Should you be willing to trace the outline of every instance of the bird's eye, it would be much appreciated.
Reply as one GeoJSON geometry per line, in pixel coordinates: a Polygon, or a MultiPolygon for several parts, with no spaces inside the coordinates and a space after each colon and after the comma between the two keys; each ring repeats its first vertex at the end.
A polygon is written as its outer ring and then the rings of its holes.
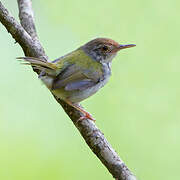
{"type": "Polygon", "coordinates": [[[104,46],[102,47],[103,51],[107,51],[109,48],[106,46],[104,46]]]}

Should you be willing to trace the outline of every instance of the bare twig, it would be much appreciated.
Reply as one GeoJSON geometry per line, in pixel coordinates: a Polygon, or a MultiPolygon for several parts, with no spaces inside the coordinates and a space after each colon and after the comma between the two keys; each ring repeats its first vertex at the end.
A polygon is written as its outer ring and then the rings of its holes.
{"type": "MultiPolygon", "coordinates": [[[[46,60],[48,60],[48,57],[47,57],[43,48],[38,38],[36,31],[34,19],[34,14],[32,8],[32,1],[30,0],[17,0],[19,11],[19,16],[20,22],[25,31],[31,36],[33,43],[38,48],[42,55],[39,56],[38,54],[34,56],[28,51],[29,52],[24,52],[26,56],[37,57],[42,58],[46,60]]],[[[35,72],[39,74],[39,71],[37,69],[33,69],[35,72]]]]}
{"type": "MultiPolygon", "coordinates": [[[[58,103],[60,104],[71,119],[83,137],[90,148],[107,168],[114,178],[118,180],[136,180],[135,176],[131,173],[127,167],[114,150],[105,138],[102,132],[98,129],[94,123],[90,120],[77,121],[82,115],[81,113],[61,100],[55,97],[58,103]]],[[[12,36],[21,46],[26,56],[39,57],[43,58],[47,60],[47,57],[37,37],[33,17],[33,13],[31,5],[31,0],[18,0],[19,9],[20,13],[19,14],[22,26],[14,19],[4,7],[0,1],[0,22],[5,26],[7,30],[12,36]]]]}
{"type": "Polygon", "coordinates": [[[32,38],[33,39],[37,38],[37,36],[34,20],[34,15],[32,9],[32,2],[29,0],[17,0],[18,4],[19,12],[19,18],[22,26],[32,38]]]}

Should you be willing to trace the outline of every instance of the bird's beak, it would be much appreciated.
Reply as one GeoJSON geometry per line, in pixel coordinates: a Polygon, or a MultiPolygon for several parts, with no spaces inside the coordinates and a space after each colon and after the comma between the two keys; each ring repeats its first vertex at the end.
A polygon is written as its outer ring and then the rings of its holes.
{"type": "Polygon", "coordinates": [[[118,49],[120,50],[123,49],[133,47],[137,45],[134,44],[129,44],[125,45],[119,45],[118,49]]]}
{"type": "Polygon", "coordinates": [[[122,49],[129,48],[136,46],[135,44],[129,44],[125,45],[120,45],[114,50],[117,52],[122,49]]]}

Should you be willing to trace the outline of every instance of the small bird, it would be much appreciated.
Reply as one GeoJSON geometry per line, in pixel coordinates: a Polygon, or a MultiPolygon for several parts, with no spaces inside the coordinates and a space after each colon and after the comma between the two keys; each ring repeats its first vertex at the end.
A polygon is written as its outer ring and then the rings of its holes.
{"type": "Polygon", "coordinates": [[[21,57],[17,59],[22,59],[28,64],[39,71],[40,71],[39,77],[47,87],[51,91],[53,95],[59,98],[75,108],[85,115],[80,119],[87,119],[94,120],[93,117],[80,106],[79,103],[90,96],[94,94],[107,83],[111,74],[111,64],[112,60],[117,54],[117,52],[123,49],[133,47],[136,45],[132,44],[123,45],[118,43],[111,39],[105,38],[97,38],[90,41],[84,45],[74,51],[51,62],[46,61],[42,59],[31,57],[21,57]]]}

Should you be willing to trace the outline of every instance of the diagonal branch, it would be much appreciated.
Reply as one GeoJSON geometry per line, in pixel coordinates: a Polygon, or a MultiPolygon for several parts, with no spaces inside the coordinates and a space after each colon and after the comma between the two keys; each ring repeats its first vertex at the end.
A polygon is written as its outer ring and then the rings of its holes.
{"type": "Polygon", "coordinates": [[[30,56],[30,55],[34,57],[42,57],[46,59],[48,59],[47,58],[41,45],[34,42],[31,37],[24,29],[10,14],[7,9],[3,6],[1,2],[0,3],[0,20],[3,25],[4,25],[7,30],[12,36],[15,40],[16,43],[17,41],[22,48],[26,56],[30,56]]]}
{"type": "MultiPolygon", "coordinates": [[[[135,176],[133,175],[111,146],[105,138],[103,134],[92,121],[88,120],[78,121],[78,120],[82,115],[81,113],[61,100],[55,97],[58,103],[60,104],[71,119],[85,140],[88,145],[100,160],[106,167],[115,179],[120,180],[136,180],[135,176]]],[[[37,37],[34,23],[33,14],[31,3],[31,0],[18,0],[19,12],[19,16],[21,21],[21,25],[9,14],[8,10],[4,7],[0,0],[0,22],[5,26],[7,30],[12,36],[19,44],[22,48],[26,56],[30,56],[40,58],[48,59],[37,37]]]]}
{"type": "Polygon", "coordinates": [[[22,26],[32,38],[33,39],[37,38],[37,36],[34,20],[34,14],[32,10],[32,2],[29,0],[17,0],[18,4],[19,12],[19,16],[20,22],[22,26]]]}

